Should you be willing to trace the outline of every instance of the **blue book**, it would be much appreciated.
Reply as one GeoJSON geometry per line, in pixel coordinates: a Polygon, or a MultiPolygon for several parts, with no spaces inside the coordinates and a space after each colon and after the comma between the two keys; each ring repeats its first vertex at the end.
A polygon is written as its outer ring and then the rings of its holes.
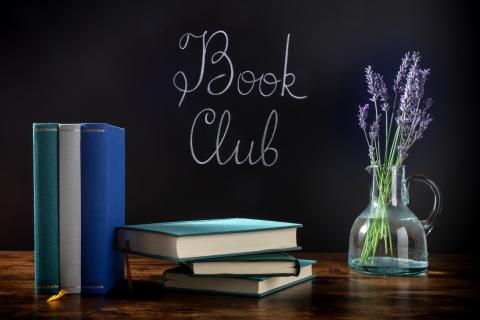
{"type": "Polygon", "coordinates": [[[58,124],[54,123],[35,123],[33,126],[33,168],[34,200],[34,244],[35,266],[35,287],[36,293],[42,293],[51,294],[59,292],[59,217],[58,194],[58,124]]]}
{"type": "Polygon", "coordinates": [[[124,129],[106,124],[84,123],[81,127],[81,273],[81,293],[100,294],[105,293],[123,279],[123,254],[115,250],[114,241],[115,229],[124,225],[125,215],[125,146],[124,129]]]}
{"type": "Polygon", "coordinates": [[[297,276],[279,277],[260,276],[250,277],[197,276],[190,274],[190,270],[183,266],[165,271],[163,278],[163,284],[164,288],[168,289],[209,293],[257,297],[260,298],[314,278],[312,266],[316,261],[299,259],[300,271],[297,276]]]}
{"type": "Polygon", "coordinates": [[[296,234],[297,228],[302,227],[301,224],[294,223],[241,218],[220,219],[185,221],[130,225],[118,229],[116,245],[119,250],[123,250],[128,239],[130,252],[182,262],[208,258],[271,252],[298,250],[296,234]]]}

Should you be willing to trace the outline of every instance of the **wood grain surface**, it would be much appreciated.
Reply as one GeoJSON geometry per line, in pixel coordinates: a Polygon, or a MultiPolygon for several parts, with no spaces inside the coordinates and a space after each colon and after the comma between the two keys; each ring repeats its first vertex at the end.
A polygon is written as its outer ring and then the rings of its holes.
{"type": "Polygon", "coordinates": [[[378,277],[359,275],[348,270],[345,254],[311,253],[300,253],[299,257],[314,258],[319,262],[314,268],[317,278],[313,281],[301,284],[261,299],[229,296],[173,292],[164,292],[158,281],[165,269],[172,267],[173,263],[132,255],[130,258],[134,292],[129,294],[126,283],[121,284],[106,296],[70,295],[47,304],[45,295],[34,295],[33,253],[29,251],[0,251],[0,319],[56,319],[153,319],[291,319],[389,319],[393,318],[438,319],[455,319],[480,318],[480,306],[478,258],[464,255],[431,255],[429,273],[413,277],[378,277]]]}

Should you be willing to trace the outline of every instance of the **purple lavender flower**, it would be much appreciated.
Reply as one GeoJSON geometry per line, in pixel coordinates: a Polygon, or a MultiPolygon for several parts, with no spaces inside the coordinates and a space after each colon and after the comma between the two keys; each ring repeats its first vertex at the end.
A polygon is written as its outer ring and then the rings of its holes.
{"type": "Polygon", "coordinates": [[[411,105],[409,103],[415,96],[415,86],[418,81],[419,75],[419,68],[420,56],[418,52],[413,52],[411,56],[410,67],[407,75],[405,81],[404,87],[402,91],[402,95],[399,107],[407,108],[411,105]]]}
{"type": "Polygon", "coordinates": [[[369,150],[369,157],[372,164],[397,165],[402,163],[407,158],[409,149],[418,140],[422,138],[425,131],[433,120],[428,112],[434,102],[430,98],[423,102],[425,85],[431,69],[421,69],[420,64],[421,58],[419,52],[407,52],[403,58],[398,72],[394,81],[393,89],[396,94],[393,104],[390,106],[387,88],[382,75],[373,71],[371,66],[365,67],[365,76],[367,84],[367,90],[375,107],[375,118],[371,124],[367,123],[369,105],[359,106],[358,117],[359,125],[364,131],[369,150]],[[377,106],[385,113],[385,135],[379,136],[381,116],[378,112],[377,106]],[[395,117],[396,128],[393,128],[393,119],[395,117]],[[384,145],[386,150],[379,150],[384,145]],[[390,108],[393,112],[389,115],[390,108]],[[384,137],[387,141],[381,141],[384,137]],[[395,134],[390,132],[394,130],[395,134]],[[368,134],[366,131],[368,126],[368,134]]]}
{"type": "Polygon", "coordinates": [[[362,108],[362,106],[359,106],[358,118],[359,122],[359,126],[364,130],[366,130],[366,125],[367,127],[366,121],[368,114],[369,104],[365,104],[362,108]]]}
{"type": "Polygon", "coordinates": [[[365,69],[365,77],[367,85],[367,92],[373,95],[374,89],[374,77],[373,75],[374,73],[372,68],[371,65],[368,65],[365,69]]]}
{"type": "Polygon", "coordinates": [[[371,141],[375,140],[378,136],[379,131],[381,114],[379,114],[376,118],[375,120],[370,126],[369,134],[371,141]]]}
{"type": "Polygon", "coordinates": [[[425,83],[428,72],[419,68],[420,56],[418,52],[413,52],[411,56],[411,64],[406,78],[404,88],[403,86],[396,120],[398,126],[405,126],[412,122],[413,111],[420,102],[423,91],[423,87],[425,83]]]}
{"type": "Polygon", "coordinates": [[[365,68],[365,76],[367,84],[367,92],[373,97],[369,100],[371,100],[374,102],[376,101],[378,97],[376,89],[375,80],[375,75],[373,71],[371,66],[370,65],[365,68]]]}
{"type": "Polygon", "coordinates": [[[422,69],[424,70],[419,70],[418,89],[416,93],[417,95],[417,100],[420,101],[423,97],[424,93],[424,89],[427,78],[430,73],[430,69],[422,69]]]}
{"type": "Polygon", "coordinates": [[[390,107],[388,103],[384,102],[383,104],[382,102],[381,109],[382,111],[387,112],[389,111],[390,107]]]}
{"type": "Polygon", "coordinates": [[[389,106],[388,105],[388,91],[382,75],[374,72],[371,66],[367,66],[365,70],[365,76],[367,84],[367,90],[371,96],[370,101],[376,104],[379,99],[382,103],[381,107],[383,111],[388,111],[389,106]]]}
{"type": "Polygon", "coordinates": [[[400,67],[395,80],[394,83],[393,89],[396,94],[401,95],[403,92],[403,86],[411,61],[411,53],[407,52],[402,60],[400,67]]]}
{"type": "Polygon", "coordinates": [[[388,99],[388,91],[385,83],[383,79],[383,76],[377,73],[376,76],[376,84],[378,88],[378,93],[380,97],[380,101],[382,102],[381,108],[383,112],[388,112],[389,108],[388,99]]]}
{"type": "Polygon", "coordinates": [[[414,142],[423,137],[423,133],[428,127],[432,120],[431,116],[425,111],[429,109],[433,102],[428,98],[423,111],[421,107],[421,100],[423,99],[425,83],[430,73],[430,69],[421,69],[419,64],[420,58],[419,53],[414,52],[411,59],[412,61],[406,81],[396,118],[396,122],[400,129],[400,134],[402,145],[402,155],[399,151],[399,158],[401,162],[407,154],[408,149],[414,142]]]}
{"type": "Polygon", "coordinates": [[[413,137],[413,142],[422,138],[423,138],[423,134],[433,120],[430,115],[431,114],[427,113],[424,109],[421,116],[419,119],[417,126],[415,127],[415,131],[413,137]]]}
{"type": "Polygon", "coordinates": [[[408,152],[408,148],[407,147],[403,145],[400,145],[397,147],[398,153],[399,162],[401,163],[406,159],[408,155],[407,150],[408,152]]]}

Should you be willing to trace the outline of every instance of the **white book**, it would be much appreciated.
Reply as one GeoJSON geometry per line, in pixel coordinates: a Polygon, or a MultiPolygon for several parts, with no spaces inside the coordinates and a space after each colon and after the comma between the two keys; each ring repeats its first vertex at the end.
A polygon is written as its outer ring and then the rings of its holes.
{"type": "Polygon", "coordinates": [[[81,293],[81,143],[80,124],[59,124],[59,243],[60,265],[60,288],[68,291],[71,293],[81,293]]]}

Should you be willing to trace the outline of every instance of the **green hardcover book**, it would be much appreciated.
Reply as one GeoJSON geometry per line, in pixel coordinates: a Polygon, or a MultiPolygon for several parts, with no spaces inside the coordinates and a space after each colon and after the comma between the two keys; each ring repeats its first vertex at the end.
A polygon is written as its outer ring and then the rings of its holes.
{"type": "Polygon", "coordinates": [[[34,187],[34,238],[35,260],[35,285],[36,293],[46,293],[48,294],[57,293],[59,289],[59,218],[58,193],[58,124],[47,123],[45,124],[33,124],[33,165],[34,187]]]}
{"type": "Polygon", "coordinates": [[[272,277],[264,276],[246,277],[196,276],[190,274],[190,270],[185,266],[179,267],[165,271],[163,278],[163,284],[165,289],[180,290],[198,292],[222,294],[233,295],[259,297],[260,298],[314,278],[315,277],[312,271],[312,265],[317,261],[299,259],[300,271],[297,276],[281,277],[272,277]]]}
{"type": "Polygon", "coordinates": [[[300,265],[298,259],[286,253],[280,252],[276,253],[271,253],[225,257],[197,260],[185,263],[194,275],[199,276],[206,276],[210,275],[223,276],[240,276],[244,277],[249,276],[291,276],[300,274],[300,265]]]}
{"type": "Polygon", "coordinates": [[[274,252],[280,252],[302,249],[297,244],[296,231],[303,225],[294,223],[253,219],[237,218],[184,221],[132,225],[128,225],[117,229],[116,247],[122,251],[128,239],[130,252],[134,253],[182,262],[208,258],[274,252]]]}

